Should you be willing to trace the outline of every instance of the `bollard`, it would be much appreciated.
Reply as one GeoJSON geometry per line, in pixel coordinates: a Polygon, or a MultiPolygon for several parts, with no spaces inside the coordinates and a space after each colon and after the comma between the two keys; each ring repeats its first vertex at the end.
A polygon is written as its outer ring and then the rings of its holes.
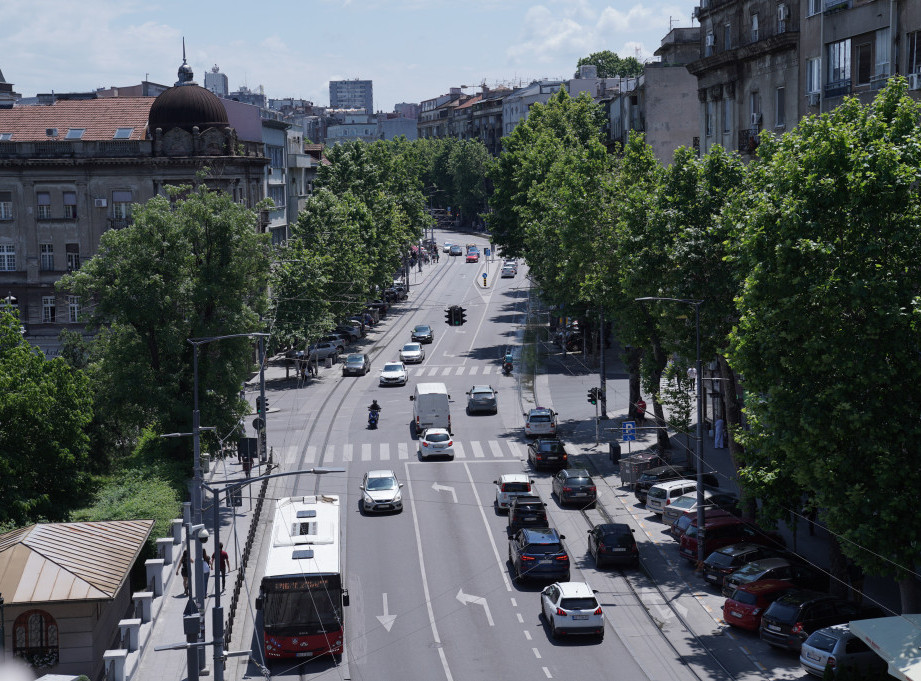
{"type": "Polygon", "coordinates": [[[156,598],[163,595],[164,591],[163,586],[163,577],[164,561],[161,559],[150,559],[145,561],[146,578],[146,582],[152,586],[151,590],[156,598]]]}

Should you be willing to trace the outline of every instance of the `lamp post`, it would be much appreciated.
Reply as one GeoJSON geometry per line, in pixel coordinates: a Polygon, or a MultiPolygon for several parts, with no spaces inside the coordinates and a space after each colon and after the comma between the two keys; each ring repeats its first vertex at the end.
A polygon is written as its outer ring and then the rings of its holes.
{"type": "Polygon", "coordinates": [[[669,298],[671,297],[641,297],[634,299],[638,302],[655,301],[666,301],[677,302],[694,306],[695,312],[696,360],[696,391],[697,411],[696,438],[696,466],[697,488],[696,492],[697,514],[697,559],[698,570],[702,565],[705,557],[704,552],[704,530],[705,520],[703,474],[702,429],[703,416],[702,412],[703,402],[702,388],[703,384],[703,377],[701,357],[700,330],[700,320],[699,309],[704,300],[669,298]]]}
{"type": "Polygon", "coordinates": [[[4,598],[0,594],[0,663],[6,659],[5,644],[5,621],[4,598]]]}

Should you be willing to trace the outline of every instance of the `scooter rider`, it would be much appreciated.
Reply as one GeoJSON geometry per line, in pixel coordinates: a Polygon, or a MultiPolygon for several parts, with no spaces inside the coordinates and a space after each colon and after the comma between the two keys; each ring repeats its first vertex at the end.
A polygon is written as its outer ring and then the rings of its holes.
{"type": "Polygon", "coordinates": [[[382,408],[378,403],[376,399],[374,399],[368,409],[370,411],[379,412],[383,409],[382,408]]]}
{"type": "Polygon", "coordinates": [[[505,356],[503,363],[503,370],[509,373],[512,371],[513,365],[513,359],[512,355],[509,351],[505,356]]]}

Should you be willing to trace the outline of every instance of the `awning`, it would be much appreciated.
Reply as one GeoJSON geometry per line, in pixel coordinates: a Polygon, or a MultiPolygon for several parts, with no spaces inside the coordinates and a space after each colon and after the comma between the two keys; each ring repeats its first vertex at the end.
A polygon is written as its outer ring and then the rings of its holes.
{"type": "Polygon", "coordinates": [[[850,631],[859,637],[887,662],[889,674],[904,681],[921,681],[921,614],[906,614],[906,615],[854,621],[849,623],[850,631]]]}

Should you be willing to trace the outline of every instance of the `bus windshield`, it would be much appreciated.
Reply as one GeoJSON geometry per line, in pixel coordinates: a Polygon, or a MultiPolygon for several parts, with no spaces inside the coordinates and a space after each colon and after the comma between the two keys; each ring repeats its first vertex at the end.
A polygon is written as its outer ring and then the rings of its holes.
{"type": "Polygon", "coordinates": [[[340,585],[330,583],[339,580],[328,579],[310,587],[305,587],[302,580],[296,589],[274,590],[270,584],[264,585],[265,592],[264,609],[264,629],[280,634],[287,630],[294,630],[302,634],[321,633],[341,629],[342,625],[342,595],[340,585]]]}

